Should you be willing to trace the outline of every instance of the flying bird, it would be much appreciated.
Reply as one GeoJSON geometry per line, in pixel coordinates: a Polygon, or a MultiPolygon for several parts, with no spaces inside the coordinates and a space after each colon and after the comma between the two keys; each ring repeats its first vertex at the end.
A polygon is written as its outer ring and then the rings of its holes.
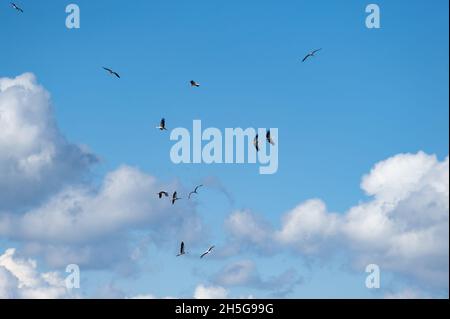
{"type": "Polygon", "coordinates": [[[185,246],[184,242],[181,242],[180,249],[180,251],[178,255],[176,256],[178,257],[184,255],[185,255],[185,246]]]}
{"type": "Polygon", "coordinates": [[[194,191],[190,192],[188,198],[190,199],[193,194],[198,194],[198,192],[197,192],[200,187],[203,187],[203,185],[199,185],[195,187],[194,191]]]}
{"type": "Polygon", "coordinates": [[[110,74],[115,76],[120,79],[120,75],[116,72],[109,68],[104,67],[102,68],[110,73],[110,74]]]}
{"type": "Polygon", "coordinates": [[[275,143],[271,137],[271,133],[270,130],[267,130],[266,137],[267,142],[272,145],[275,145],[275,143]]]}
{"type": "Polygon", "coordinates": [[[320,49],[317,49],[309,53],[303,58],[302,62],[304,62],[310,57],[314,57],[316,53],[320,51],[321,49],[322,51],[321,47],[320,49]]]}
{"type": "Polygon", "coordinates": [[[160,199],[164,196],[167,197],[170,195],[168,193],[164,191],[160,191],[158,194],[158,195],[160,199]]]}
{"type": "Polygon", "coordinates": [[[253,141],[253,145],[255,146],[257,152],[259,152],[259,138],[257,133],[253,141]]]}
{"type": "Polygon", "coordinates": [[[212,246],[199,257],[202,258],[209,254],[215,247],[214,245],[212,246]]]}
{"type": "Polygon", "coordinates": [[[11,7],[18,11],[22,13],[24,12],[23,9],[22,9],[14,3],[11,2],[11,7]]]}
{"type": "Polygon", "coordinates": [[[176,201],[182,199],[177,197],[177,193],[176,190],[173,194],[172,199],[172,205],[174,205],[176,201]]]}
{"type": "Polygon", "coordinates": [[[162,131],[165,130],[167,130],[166,126],[166,122],[164,118],[162,118],[160,122],[159,126],[155,127],[158,129],[162,131]]]}
{"type": "Polygon", "coordinates": [[[193,80],[191,80],[190,83],[191,87],[200,87],[200,84],[196,82],[193,80]]]}

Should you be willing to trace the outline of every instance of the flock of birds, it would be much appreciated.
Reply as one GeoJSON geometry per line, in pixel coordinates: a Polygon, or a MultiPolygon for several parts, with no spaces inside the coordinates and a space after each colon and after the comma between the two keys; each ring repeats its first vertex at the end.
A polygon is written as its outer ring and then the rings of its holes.
{"type": "MultiPolygon", "coordinates": [[[[177,200],[181,200],[183,198],[178,197],[178,195],[177,191],[174,191],[170,199],[173,206],[175,204],[177,200]]],[[[201,184],[196,186],[193,191],[191,191],[188,195],[188,199],[192,199],[191,198],[194,194],[198,195],[198,191],[201,187],[205,186],[201,184]]],[[[180,250],[177,256],[178,257],[186,254],[184,241],[182,243],[181,241],[180,250]]],[[[168,198],[170,194],[166,191],[161,191],[157,193],[159,199],[165,198],[164,197],[168,198]]],[[[209,247],[209,249],[199,256],[202,258],[211,253],[215,247],[214,245],[209,247]]]]}
{"type": "MultiPolygon", "coordinates": [[[[110,75],[119,79],[121,78],[120,74],[112,69],[107,67],[102,68],[110,74],[110,75]]],[[[321,48],[312,51],[307,54],[302,60],[303,63],[310,58],[315,57],[315,54],[321,50],[321,48]]],[[[159,125],[155,127],[161,131],[167,130],[166,126],[166,122],[165,118],[161,118],[159,125]]],[[[270,130],[267,130],[265,139],[268,144],[272,145],[276,145],[272,138],[270,130]]],[[[258,153],[260,149],[260,143],[258,134],[257,133],[253,141],[253,145],[258,153]]],[[[175,256],[179,257],[189,253],[185,252],[185,246],[184,242],[181,241],[179,253],[175,256]]],[[[173,206],[177,201],[183,199],[178,197],[177,191],[174,191],[171,196],[171,202],[173,206]]],[[[198,190],[204,185],[197,185],[195,189],[188,194],[188,199],[191,199],[192,195],[198,195],[198,190]]],[[[200,258],[203,258],[212,252],[215,247],[216,246],[212,245],[204,253],[200,255],[200,258]]],[[[24,13],[24,10],[15,3],[11,2],[11,7],[20,13],[24,13]]],[[[156,194],[161,199],[164,197],[169,197],[169,193],[165,191],[161,191],[156,194]]],[[[196,88],[201,87],[199,83],[193,80],[192,79],[189,83],[191,87],[195,87],[196,88]]]]}

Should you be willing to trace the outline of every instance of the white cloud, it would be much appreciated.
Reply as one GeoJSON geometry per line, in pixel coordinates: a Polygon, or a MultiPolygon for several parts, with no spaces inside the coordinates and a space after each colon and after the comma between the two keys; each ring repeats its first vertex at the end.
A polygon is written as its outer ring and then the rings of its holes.
{"type": "Polygon", "coordinates": [[[321,245],[331,237],[336,235],[339,225],[338,215],[334,214],[328,213],[325,204],[319,200],[309,200],[295,208],[284,216],[283,219],[281,230],[277,231],[274,236],[277,241],[283,244],[293,244],[302,252],[310,254],[315,252],[321,249],[321,245]]]}
{"type": "Polygon", "coordinates": [[[224,269],[219,272],[215,279],[217,283],[223,286],[238,286],[247,285],[254,282],[258,281],[259,279],[256,274],[256,269],[255,265],[252,261],[248,260],[242,260],[225,267],[224,269]]]}
{"type": "Polygon", "coordinates": [[[253,248],[257,247],[265,252],[269,252],[273,247],[271,239],[273,230],[270,224],[260,217],[247,210],[243,211],[234,211],[225,221],[225,227],[229,235],[238,243],[233,246],[235,247],[230,246],[225,248],[233,253],[238,250],[243,250],[242,244],[244,243],[253,248]]]}
{"type": "Polygon", "coordinates": [[[51,266],[57,267],[73,263],[90,266],[95,259],[96,266],[106,266],[111,267],[113,262],[124,260],[135,261],[144,255],[145,247],[132,247],[128,245],[129,231],[145,231],[145,236],[151,237],[143,246],[147,246],[152,242],[161,244],[178,236],[187,242],[194,243],[204,236],[203,226],[192,205],[188,201],[172,207],[169,200],[159,200],[156,195],[161,186],[154,177],[148,175],[135,168],[123,166],[107,175],[99,189],[86,186],[70,187],[65,188],[40,206],[22,214],[3,214],[0,218],[0,233],[12,240],[25,241],[27,251],[45,256],[51,266]]]}
{"type": "MultiPolygon", "coordinates": [[[[60,132],[54,119],[49,93],[37,83],[34,75],[27,73],[12,79],[0,77],[0,177],[0,236],[23,243],[23,250],[29,254],[43,256],[49,265],[62,266],[72,263],[101,268],[118,267],[124,272],[133,273],[132,268],[145,253],[147,245],[152,242],[160,244],[175,238],[186,240],[190,246],[204,235],[203,225],[195,212],[195,206],[186,201],[172,207],[167,200],[157,200],[155,194],[161,189],[182,189],[181,184],[162,185],[153,177],[133,167],[123,166],[108,174],[100,185],[95,187],[80,183],[90,166],[98,160],[86,147],[69,143],[60,132]],[[131,247],[131,238],[135,233],[144,232],[147,239],[138,247],[131,247]]],[[[416,154],[399,154],[375,165],[370,172],[362,178],[361,187],[371,199],[357,204],[342,214],[329,213],[323,200],[315,199],[304,202],[285,214],[278,229],[251,211],[236,211],[227,218],[225,225],[232,241],[227,250],[236,252],[244,248],[272,254],[285,246],[300,254],[313,256],[328,254],[331,247],[340,247],[339,251],[349,251],[354,266],[359,269],[370,263],[377,263],[383,271],[387,270],[416,279],[423,284],[448,290],[449,214],[449,158],[441,162],[434,156],[420,152],[416,154]]],[[[63,295],[58,283],[61,279],[53,273],[40,274],[36,269],[35,261],[16,258],[14,250],[8,250],[0,260],[0,297],[58,297],[63,295]]],[[[291,272],[264,281],[249,264],[243,264],[220,279],[223,285],[253,284],[257,286],[274,287],[293,278],[291,272]]],[[[228,296],[228,291],[224,287],[198,285],[195,296],[228,296]]],[[[213,181],[204,182],[221,190],[221,185],[213,181]]]]}
{"type": "Polygon", "coordinates": [[[134,266],[144,254],[150,243],[162,244],[177,237],[192,245],[205,234],[203,226],[195,211],[195,205],[187,201],[182,201],[173,207],[168,200],[158,200],[156,194],[162,189],[183,191],[183,187],[175,183],[162,185],[153,177],[133,167],[123,166],[107,174],[98,187],[90,185],[81,180],[89,167],[97,159],[86,148],[68,143],[58,129],[53,116],[49,94],[44,88],[37,84],[34,75],[27,73],[13,79],[0,78],[0,148],[0,236],[22,243],[25,251],[31,255],[43,256],[51,267],[60,267],[71,263],[98,268],[108,268],[115,267],[131,275],[134,266]],[[131,247],[131,241],[138,231],[149,240],[138,247],[131,247]]]}
{"type": "Polygon", "coordinates": [[[225,224],[230,231],[232,241],[241,241],[241,245],[251,245],[260,250],[271,243],[279,249],[289,247],[300,253],[314,256],[331,254],[330,247],[339,248],[339,252],[349,252],[354,267],[362,271],[367,264],[374,263],[378,264],[382,271],[389,271],[415,279],[424,286],[431,286],[440,289],[448,289],[449,267],[449,158],[439,162],[435,156],[420,152],[416,154],[399,154],[375,165],[371,172],[363,177],[361,187],[372,198],[351,208],[343,214],[336,214],[328,212],[324,203],[318,199],[306,201],[284,215],[280,229],[273,231],[267,223],[249,212],[232,214],[225,224]]]}
{"type": "Polygon", "coordinates": [[[246,287],[263,290],[271,292],[272,296],[283,297],[292,291],[294,287],[301,283],[301,280],[294,269],[289,269],[279,275],[273,276],[267,279],[263,279],[258,270],[255,263],[250,260],[242,260],[233,263],[220,270],[214,277],[212,281],[220,286],[231,287],[235,286],[246,287]]]}
{"type": "Polygon", "coordinates": [[[151,199],[156,192],[156,182],[153,178],[131,167],[122,167],[107,175],[101,187],[98,191],[85,187],[71,188],[65,189],[51,198],[41,206],[26,213],[18,220],[18,224],[10,230],[29,240],[43,240],[51,242],[59,241],[68,242],[86,242],[109,233],[146,221],[158,219],[162,211],[162,205],[151,199]]]}
{"type": "Polygon", "coordinates": [[[11,299],[18,298],[17,294],[17,290],[19,285],[18,279],[8,270],[4,267],[0,265],[0,299],[11,299]]]}
{"type": "Polygon", "coordinates": [[[227,299],[228,297],[228,290],[220,286],[207,286],[199,284],[195,289],[194,296],[195,299],[227,299]]]}
{"type": "Polygon", "coordinates": [[[384,299],[423,299],[430,298],[423,295],[422,295],[420,291],[418,291],[413,289],[407,288],[397,292],[392,292],[385,294],[384,299]]]}
{"type": "Polygon", "coordinates": [[[37,264],[35,260],[21,258],[15,256],[16,252],[15,249],[9,249],[2,255],[0,255],[0,298],[14,298],[37,299],[49,299],[68,298],[70,295],[65,287],[65,283],[58,273],[53,272],[39,273],[37,269],[37,264]]]}
{"type": "Polygon", "coordinates": [[[97,161],[96,157],[85,148],[67,142],[59,130],[54,119],[49,94],[44,88],[37,84],[34,74],[27,73],[12,79],[8,78],[0,78],[0,125],[1,129],[0,140],[0,209],[11,209],[18,210],[40,201],[47,195],[70,182],[79,181],[92,163],[97,161]]]}
{"type": "Polygon", "coordinates": [[[435,157],[420,152],[416,154],[400,154],[377,164],[368,176],[364,177],[362,187],[366,192],[375,197],[372,201],[352,207],[344,217],[344,223],[342,229],[342,235],[356,253],[356,264],[361,266],[370,262],[377,263],[384,269],[414,276],[423,282],[435,285],[448,287],[449,219],[449,162],[448,157],[440,163],[435,157]]]}
{"type": "Polygon", "coordinates": [[[157,299],[154,295],[148,294],[140,294],[142,295],[137,295],[126,299],[157,299]]]}
{"type": "Polygon", "coordinates": [[[150,294],[139,294],[125,299],[179,299],[174,297],[168,296],[161,298],[154,296],[156,295],[150,294]]]}

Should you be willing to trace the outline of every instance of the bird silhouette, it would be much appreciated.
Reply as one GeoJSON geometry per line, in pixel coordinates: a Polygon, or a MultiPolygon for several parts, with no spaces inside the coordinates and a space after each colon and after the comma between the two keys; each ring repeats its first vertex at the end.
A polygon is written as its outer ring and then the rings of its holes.
{"type": "Polygon", "coordinates": [[[194,191],[190,192],[188,196],[189,200],[193,194],[198,194],[198,192],[197,192],[200,187],[203,187],[203,185],[199,185],[195,187],[194,191]]]}
{"type": "Polygon", "coordinates": [[[259,152],[259,137],[257,133],[253,141],[253,145],[255,146],[257,152],[259,152]]]}
{"type": "Polygon", "coordinates": [[[200,84],[193,80],[191,80],[190,83],[191,87],[200,87],[200,84]]]}
{"type": "Polygon", "coordinates": [[[266,140],[269,144],[274,145],[275,145],[275,143],[271,137],[271,133],[270,130],[267,130],[266,135],[266,140]]]}
{"type": "Polygon", "coordinates": [[[209,254],[215,247],[214,245],[212,246],[199,257],[202,258],[209,254]]]}
{"type": "Polygon", "coordinates": [[[174,205],[176,201],[182,199],[177,197],[177,192],[175,191],[172,196],[172,205],[174,205]]]}
{"type": "Polygon", "coordinates": [[[22,8],[21,8],[17,5],[15,3],[11,2],[11,7],[18,11],[19,12],[23,13],[24,12],[22,8]]]}
{"type": "Polygon", "coordinates": [[[302,62],[305,62],[308,58],[313,57],[314,57],[317,52],[323,49],[320,49],[322,48],[314,50],[313,51],[309,53],[303,58],[302,62]]]}
{"type": "Polygon", "coordinates": [[[179,254],[177,254],[177,257],[181,256],[186,254],[185,250],[185,246],[184,242],[181,242],[179,254]]]}
{"type": "Polygon", "coordinates": [[[111,69],[106,67],[104,67],[102,68],[110,73],[110,74],[115,76],[120,79],[121,78],[119,74],[111,69]]]}
{"type": "Polygon", "coordinates": [[[164,197],[168,197],[170,195],[168,193],[164,191],[160,191],[158,194],[158,195],[160,199],[164,196],[164,197]]]}
{"type": "Polygon", "coordinates": [[[166,126],[166,122],[164,118],[162,118],[160,122],[159,126],[155,127],[158,129],[162,131],[165,130],[167,130],[166,126]]]}

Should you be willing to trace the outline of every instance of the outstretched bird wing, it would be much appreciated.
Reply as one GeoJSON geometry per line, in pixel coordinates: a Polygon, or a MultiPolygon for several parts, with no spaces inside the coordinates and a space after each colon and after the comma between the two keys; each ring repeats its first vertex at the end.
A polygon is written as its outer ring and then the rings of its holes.
{"type": "Polygon", "coordinates": [[[120,78],[120,75],[116,72],[109,68],[105,67],[102,68],[107,71],[112,75],[114,75],[118,78],[120,78]]]}
{"type": "Polygon", "coordinates": [[[267,142],[272,145],[276,145],[275,144],[272,138],[271,139],[271,134],[270,130],[267,130],[266,137],[267,142]]]}
{"type": "Polygon", "coordinates": [[[162,191],[158,193],[160,199],[161,197],[162,199],[162,196],[168,197],[168,193],[164,191],[162,191]]]}
{"type": "Polygon", "coordinates": [[[304,62],[310,57],[314,56],[315,54],[316,53],[320,51],[321,50],[323,49],[321,48],[314,50],[306,55],[303,59],[302,62],[304,62]]]}
{"type": "Polygon", "coordinates": [[[180,250],[180,254],[184,254],[185,252],[185,246],[184,242],[181,242],[180,250]]]}
{"type": "Polygon", "coordinates": [[[254,145],[258,153],[259,149],[258,136],[258,134],[257,134],[254,139],[253,141],[253,145],[254,145]]]}
{"type": "Polygon", "coordinates": [[[175,203],[178,198],[177,197],[177,192],[175,191],[172,196],[172,205],[175,203]]]}
{"type": "Polygon", "coordinates": [[[14,3],[11,3],[11,6],[18,11],[22,13],[23,13],[23,9],[18,6],[14,3]]]}
{"type": "Polygon", "coordinates": [[[205,252],[199,257],[202,258],[210,253],[211,253],[211,252],[214,248],[215,246],[214,245],[212,246],[205,252]]]}

